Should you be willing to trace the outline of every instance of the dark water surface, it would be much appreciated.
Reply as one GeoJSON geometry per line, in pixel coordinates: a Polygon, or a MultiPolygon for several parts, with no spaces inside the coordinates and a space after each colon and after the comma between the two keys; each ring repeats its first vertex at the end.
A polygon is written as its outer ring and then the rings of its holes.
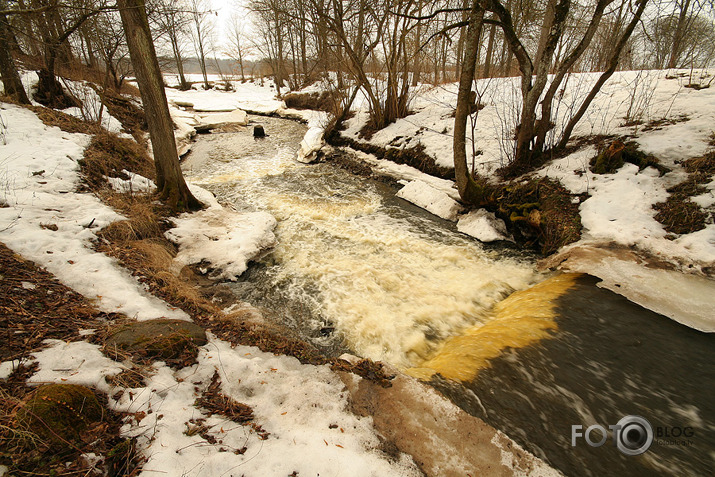
{"type": "MultiPolygon", "coordinates": [[[[715,368],[713,364],[715,336],[691,329],[641,307],[614,293],[597,287],[598,279],[586,276],[578,280],[577,286],[557,301],[557,321],[559,329],[552,339],[543,340],[534,346],[506,352],[491,362],[491,367],[481,371],[477,379],[465,386],[444,382],[435,383],[438,388],[471,414],[482,418],[567,475],[626,475],[641,476],[664,475],[712,475],[715,467],[715,368]],[[640,456],[625,456],[613,445],[611,438],[601,447],[591,447],[580,437],[575,448],[571,446],[571,426],[578,423],[586,428],[592,424],[613,425],[626,415],[640,415],[649,421],[656,435],[650,449],[640,456]],[[671,435],[686,427],[691,427],[693,437],[666,438],[657,436],[658,429],[671,435]]],[[[596,431],[591,440],[598,441],[600,434],[596,431]]]]}

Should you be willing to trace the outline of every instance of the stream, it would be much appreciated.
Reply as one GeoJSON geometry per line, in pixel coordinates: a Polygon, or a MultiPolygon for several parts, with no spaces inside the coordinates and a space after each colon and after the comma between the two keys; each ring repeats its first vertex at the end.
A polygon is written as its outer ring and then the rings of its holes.
{"type": "MultiPolygon", "coordinates": [[[[508,245],[485,245],[457,232],[455,226],[394,197],[396,190],[389,184],[359,177],[332,164],[302,165],[293,159],[307,127],[292,121],[251,115],[252,124],[262,124],[269,137],[254,140],[251,126],[239,132],[200,135],[183,165],[187,178],[238,210],[265,210],[277,218],[277,246],[251,266],[239,281],[227,284],[239,298],[266,309],[269,317],[293,329],[331,357],[347,352],[390,363],[408,373],[426,380],[466,411],[485,420],[567,475],[710,475],[715,465],[715,369],[712,365],[714,338],[671,321],[596,286],[597,280],[588,276],[543,274],[536,271],[534,256],[508,245]],[[601,447],[591,447],[581,436],[572,447],[572,425],[612,425],[629,414],[646,417],[657,435],[649,450],[638,456],[623,455],[609,440],[601,447]]],[[[599,441],[598,430],[590,438],[599,441]]]]}

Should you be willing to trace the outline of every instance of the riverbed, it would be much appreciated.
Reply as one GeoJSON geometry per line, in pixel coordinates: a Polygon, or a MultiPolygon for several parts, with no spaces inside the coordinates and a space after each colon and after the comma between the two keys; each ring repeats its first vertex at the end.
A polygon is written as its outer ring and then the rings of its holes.
{"type": "Polygon", "coordinates": [[[306,127],[290,120],[254,116],[251,123],[263,125],[269,137],[254,140],[250,127],[239,132],[200,135],[183,167],[188,178],[239,210],[263,210],[277,218],[277,247],[256,262],[231,288],[238,297],[266,310],[270,317],[290,327],[327,354],[335,356],[347,352],[390,363],[407,373],[429,381],[464,409],[493,425],[567,475],[708,475],[715,464],[715,411],[710,394],[715,385],[712,336],[687,328],[596,286],[597,280],[585,275],[552,275],[536,271],[536,258],[507,244],[487,246],[457,232],[453,224],[434,217],[394,197],[394,186],[357,176],[330,163],[306,165],[295,162],[295,154],[306,127]],[[674,443],[662,438],[639,456],[626,456],[611,444],[591,448],[582,437],[572,446],[572,425],[612,425],[631,413],[646,417],[655,431],[690,428],[690,438],[674,443]]]}

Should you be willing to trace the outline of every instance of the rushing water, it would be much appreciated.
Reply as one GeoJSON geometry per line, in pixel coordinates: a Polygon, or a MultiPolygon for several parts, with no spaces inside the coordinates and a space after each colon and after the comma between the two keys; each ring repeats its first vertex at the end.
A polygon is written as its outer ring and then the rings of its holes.
{"type": "Polygon", "coordinates": [[[568,475],[707,475],[715,456],[712,392],[715,386],[712,337],[690,330],[595,287],[592,279],[574,276],[549,277],[536,273],[529,257],[507,248],[485,247],[456,232],[453,225],[435,218],[394,197],[394,190],[385,184],[360,178],[330,164],[304,165],[294,162],[295,152],[306,128],[293,122],[271,118],[251,118],[264,125],[269,137],[255,140],[249,131],[201,136],[184,166],[189,178],[240,210],[266,210],[278,219],[276,247],[231,287],[237,295],[264,308],[328,353],[351,352],[378,360],[385,360],[433,383],[464,409],[503,430],[568,475]],[[613,447],[591,448],[582,442],[575,449],[570,446],[570,425],[615,424],[621,416],[636,413],[654,420],[653,425],[695,426],[695,446],[661,446],[639,457],[624,457],[613,447]],[[454,380],[449,382],[433,376],[435,371],[454,380]],[[665,360],[676,360],[679,365],[658,366],[665,360]],[[641,339],[639,325],[648,328],[641,339]]]}
{"type": "Polygon", "coordinates": [[[192,154],[195,158],[209,156],[211,161],[192,167],[190,179],[212,190],[220,200],[231,202],[238,207],[266,210],[278,219],[276,247],[249,280],[237,288],[270,309],[277,303],[287,303],[295,310],[304,310],[294,320],[293,326],[302,328],[320,344],[320,331],[332,328],[336,331],[323,339],[324,343],[344,340],[345,345],[361,356],[387,361],[405,368],[417,364],[440,341],[484,319],[486,311],[515,290],[526,288],[538,278],[532,264],[523,259],[506,258],[493,251],[488,251],[437,221],[410,212],[401,206],[384,184],[368,181],[328,164],[305,166],[294,161],[295,145],[303,127],[276,119],[260,118],[271,137],[254,141],[249,133],[215,134],[200,140],[192,154]]]}

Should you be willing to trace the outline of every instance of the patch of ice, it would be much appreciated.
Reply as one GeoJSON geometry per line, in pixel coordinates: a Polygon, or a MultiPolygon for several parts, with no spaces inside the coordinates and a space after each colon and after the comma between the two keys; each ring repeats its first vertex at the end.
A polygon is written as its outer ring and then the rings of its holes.
{"type": "Polygon", "coordinates": [[[471,211],[467,214],[460,217],[457,226],[458,231],[471,236],[483,242],[490,242],[500,240],[510,240],[505,223],[501,219],[497,218],[494,214],[483,209],[479,209],[471,211]]]}
{"type": "Polygon", "coordinates": [[[306,163],[311,163],[316,159],[317,153],[324,145],[323,135],[324,131],[322,127],[310,127],[300,144],[300,148],[298,152],[297,159],[299,162],[306,163]]]}
{"type": "Polygon", "coordinates": [[[713,281],[705,278],[669,270],[647,268],[635,262],[622,260],[612,257],[602,257],[596,260],[581,260],[567,264],[570,271],[592,274],[603,281],[597,285],[626,297],[631,301],[655,312],[659,313],[687,326],[706,332],[715,332],[715,317],[712,312],[715,308],[715,295],[712,291],[714,285],[713,281]]]}
{"type": "Polygon", "coordinates": [[[457,215],[462,209],[461,205],[445,193],[420,180],[414,180],[401,189],[396,195],[400,198],[404,199],[428,211],[433,214],[450,221],[457,221],[457,215]]]}

